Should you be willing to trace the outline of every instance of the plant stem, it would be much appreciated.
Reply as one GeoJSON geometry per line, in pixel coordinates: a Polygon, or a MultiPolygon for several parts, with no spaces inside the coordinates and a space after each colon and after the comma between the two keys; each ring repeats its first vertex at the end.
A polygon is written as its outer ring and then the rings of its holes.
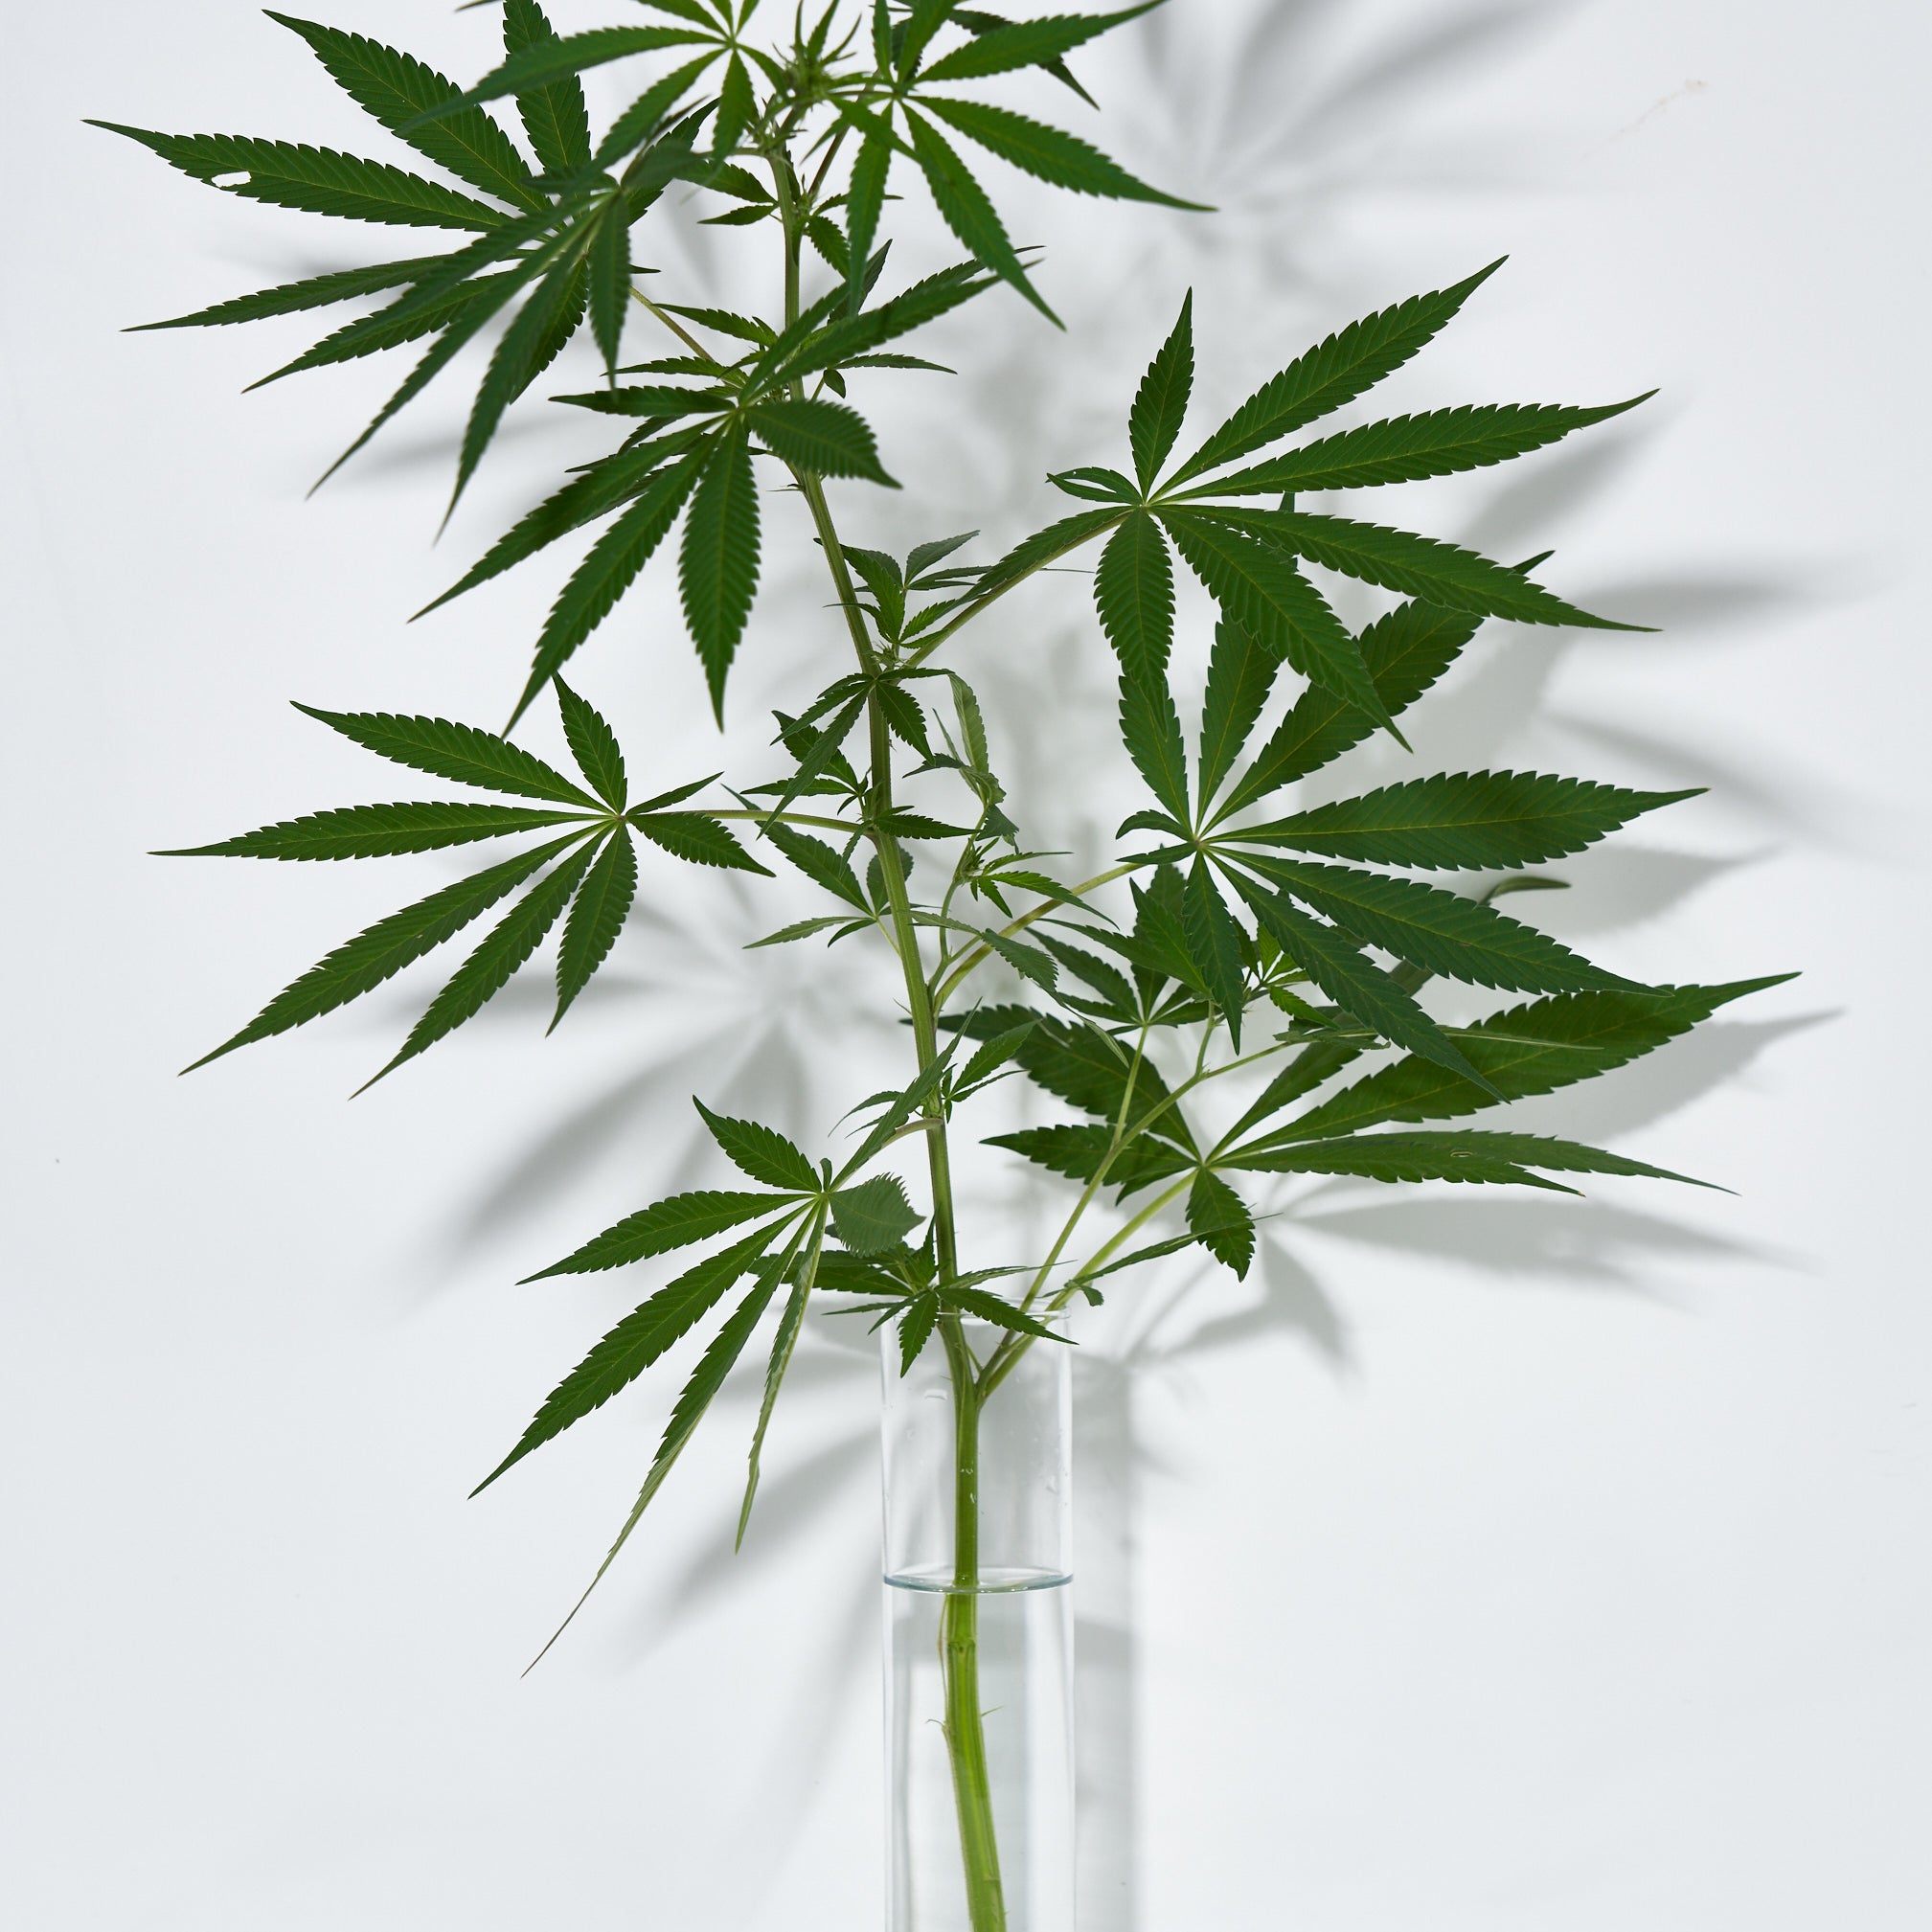
{"type": "MultiPolygon", "coordinates": [[[[943,1602],[941,1644],[946,1736],[960,1832],[964,1879],[972,1932],[1006,1932],[1007,1922],[979,1690],[978,1369],[957,1316],[948,1314],[941,1325],[955,1405],[954,1582],[943,1602]]],[[[875,690],[868,704],[870,771],[867,808],[903,973],[919,1073],[925,1074],[939,1055],[934,1011],[898,841],[883,826],[892,808],[892,745],[886,716],[875,690]]],[[[807,505],[861,670],[875,675],[880,667],[820,478],[796,469],[793,476],[807,505]]],[[[938,1280],[947,1280],[959,1273],[956,1224],[943,1100],[937,1092],[926,1102],[928,1158],[938,1280]]],[[[799,314],[802,224],[789,157],[782,151],[768,156],[785,228],[785,314],[788,327],[799,314]]]]}
{"type": "Polygon", "coordinates": [[[955,1401],[954,1577],[943,1608],[940,1647],[944,1697],[944,1728],[951,1768],[971,1932],[1005,1932],[1007,1921],[979,1685],[979,1613],[980,1602],[978,1458],[981,1398],[974,1361],[957,1316],[948,1314],[942,1325],[955,1401]]]}

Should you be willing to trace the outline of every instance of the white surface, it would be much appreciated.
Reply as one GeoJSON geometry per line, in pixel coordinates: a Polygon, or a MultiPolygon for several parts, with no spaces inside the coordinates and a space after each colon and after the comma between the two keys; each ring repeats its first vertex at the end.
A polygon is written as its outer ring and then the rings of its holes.
{"type": "MultiPolygon", "coordinates": [[[[1112,459],[1129,387],[1192,284],[1215,403],[1230,402],[1324,329],[1510,251],[1512,264],[1390,393],[1404,405],[1666,394],[1580,455],[1402,508],[1509,554],[1559,546],[1551,579],[1595,606],[1669,625],[1660,639],[1493,640],[1421,724],[1419,754],[1716,789],[1581,863],[1555,926],[1629,972],[1713,981],[1800,966],[1807,978],[1539,1117],[1734,1185],[1738,1198],[1605,1183],[1586,1205],[1323,1191],[1283,1222],[1260,1278],[1125,1292],[1087,1363],[1082,1557],[1091,1932],[1913,1932],[1932,1921],[1932,1307],[1920,1231],[1925,910],[1925,11],[1898,1],[1581,0],[1568,6],[1179,0],[1090,67],[1126,162],[1227,212],[1208,220],[1008,193],[1072,330],[1058,338],[997,296],[948,331],[961,383],[882,380],[869,398],[905,498],[844,492],[853,527],[898,542],[980,522],[999,541],[1055,514],[1044,467],[1112,459]]],[[[401,625],[584,438],[529,409],[436,554],[450,404],[422,413],[309,505],[303,489],[397,377],[385,365],[236,396],[305,332],[113,333],[386,241],[213,195],[78,117],[360,142],[302,47],[239,0],[11,10],[4,147],[16,199],[3,324],[13,942],[8,953],[4,1901],[31,1932],[507,1932],[538,1923],[760,1932],[876,1923],[876,1685],[870,1363],[821,1335],[780,1419],[752,1546],[727,1556],[747,1400],[726,1403],[572,1640],[518,1679],[624,1512],[671,1393],[658,1379],[473,1505],[462,1501],[557,1375],[629,1303],[626,1281],[511,1284],[654,1191],[717,1176],[691,1137],[691,1090],[822,1134],[899,1035],[851,1012],[879,978],[840,954],[739,953],[774,899],[657,869],[661,917],[705,920],[700,944],[643,914],[610,987],[546,1045],[534,989],[346,1110],[424,985],[177,1083],[174,1070],[345,933],[439,876],[437,860],[317,872],[151,861],[141,852],[381,792],[374,767],[283,701],[497,716],[555,578],[541,570],[411,631],[401,625]]],[[[662,572],[583,657],[583,683],[671,781],[754,755],[762,712],[838,659],[792,510],[772,500],[766,588],[717,753],[662,572]]],[[[1082,846],[1130,789],[1013,732],[1066,704],[1105,750],[1103,649],[1064,580],[970,647],[1045,844],[1082,846]]],[[[486,16],[346,0],[318,11],[472,72],[488,63],[486,16]]],[[[730,244],[681,233],[665,267],[729,278],[730,244]]]]}

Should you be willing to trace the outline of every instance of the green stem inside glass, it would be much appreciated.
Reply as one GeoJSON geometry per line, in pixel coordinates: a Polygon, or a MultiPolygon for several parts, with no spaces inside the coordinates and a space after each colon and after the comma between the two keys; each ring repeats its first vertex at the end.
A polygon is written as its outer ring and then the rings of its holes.
{"type": "Polygon", "coordinates": [[[943,1337],[953,1391],[955,1417],[954,1574],[942,1617],[941,1643],[946,1738],[959,1827],[966,1893],[972,1932],[1005,1932],[1007,1919],[980,1693],[979,1652],[979,1435],[982,1407],[978,1368],[956,1315],[945,1319],[943,1337]]]}

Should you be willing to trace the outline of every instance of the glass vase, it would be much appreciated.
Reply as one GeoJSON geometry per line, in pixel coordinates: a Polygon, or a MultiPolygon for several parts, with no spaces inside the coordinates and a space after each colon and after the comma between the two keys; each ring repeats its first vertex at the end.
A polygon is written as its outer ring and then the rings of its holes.
{"type": "Polygon", "coordinates": [[[948,1316],[903,1375],[898,1334],[886,1330],[883,1362],[883,1483],[888,1797],[887,1932],[1074,1932],[1075,1886],[1069,1347],[1061,1340],[1032,1340],[970,1319],[948,1316]]]}

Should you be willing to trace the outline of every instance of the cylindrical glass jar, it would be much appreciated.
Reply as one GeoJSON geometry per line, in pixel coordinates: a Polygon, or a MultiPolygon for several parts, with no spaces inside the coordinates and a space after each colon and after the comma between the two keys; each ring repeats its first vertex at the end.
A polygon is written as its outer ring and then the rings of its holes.
{"type": "Polygon", "coordinates": [[[977,1320],[948,1318],[903,1375],[897,1333],[885,1331],[883,1439],[888,1791],[888,1932],[1073,1932],[1075,1862],[1071,1580],[1071,1349],[1062,1341],[1031,1341],[977,1320]]]}

